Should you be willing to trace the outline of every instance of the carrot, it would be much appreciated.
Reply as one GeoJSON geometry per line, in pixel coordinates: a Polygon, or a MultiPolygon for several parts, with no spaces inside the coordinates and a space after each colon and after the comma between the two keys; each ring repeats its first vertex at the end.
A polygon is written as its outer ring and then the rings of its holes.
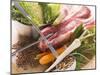
{"type": "MultiPolygon", "coordinates": [[[[39,63],[42,65],[47,64],[54,61],[55,59],[55,58],[52,53],[49,53],[40,58],[39,63]]],[[[64,50],[64,47],[60,47],[62,48],[57,49],[57,53],[60,55],[64,50]]]]}
{"type": "Polygon", "coordinates": [[[87,25],[86,27],[87,29],[91,29],[96,26],[94,25],[87,25]]]}
{"type": "Polygon", "coordinates": [[[39,54],[38,54],[35,59],[39,59],[43,56],[48,54],[48,52],[44,52],[39,54]]]}

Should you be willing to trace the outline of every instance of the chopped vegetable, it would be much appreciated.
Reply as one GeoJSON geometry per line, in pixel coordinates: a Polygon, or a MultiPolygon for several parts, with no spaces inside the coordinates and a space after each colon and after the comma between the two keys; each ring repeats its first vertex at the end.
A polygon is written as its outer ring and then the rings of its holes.
{"type": "Polygon", "coordinates": [[[40,5],[42,9],[44,22],[43,21],[44,24],[53,23],[54,21],[57,17],[59,13],[60,5],[58,4],[53,4],[43,3],[39,3],[39,5],[40,5]]]}
{"type": "MultiPolygon", "coordinates": [[[[60,56],[59,55],[55,62],[45,71],[46,72],[50,71],[52,69],[60,62],[63,60],[63,58],[65,58],[66,56],[69,55],[70,53],[72,53],[72,52],[74,53],[75,52],[75,49],[77,51],[77,49],[81,47],[81,45],[84,46],[82,45],[84,40],[85,41],[85,45],[88,45],[86,43],[88,43],[88,42],[91,43],[91,40],[94,41],[93,39],[90,39],[90,41],[86,41],[87,40],[87,38],[89,38],[90,36],[86,38],[85,38],[85,40],[84,39],[82,40],[82,38],[83,36],[81,37],[81,41],[80,38],[79,39],[75,39],[72,43],[60,56]]],[[[93,43],[93,45],[91,44],[92,46],[90,46],[95,49],[94,45],[95,46],[95,42],[93,43]]],[[[83,61],[84,59],[82,59],[82,62],[86,62],[86,61],[83,61]]],[[[85,33],[83,32],[81,35],[83,35],[85,33]]],[[[77,60],[79,57],[76,57],[77,60]]],[[[94,37],[92,36],[92,38],[94,37]]],[[[84,51],[84,49],[82,49],[84,51]]],[[[84,55],[81,55],[84,56],[84,55]]],[[[88,55],[91,56],[91,55],[88,55]]],[[[79,60],[80,61],[81,59],[79,60]]],[[[79,50],[80,51],[80,49],[79,50]]],[[[85,35],[86,36],[86,35],[85,35]]],[[[90,44],[89,44],[90,45],[90,44]]],[[[86,48],[85,49],[86,49],[86,48]]],[[[91,49],[90,49],[91,50],[91,49]]],[[[82,52],[82,51],[81,51],[82,52]]],[[[86,51],[87,52],[87,51],[86,51]]],[[[94,52],[95,53],[95,52],[94,52]]],[[[90,53],[91,54],[91,53],[90,53]]],[[[94,55],[94,54],[93,55],[94,55]]],[[[86,57],[86,56],[85,56],[86,57]]],[[[93,57],[93,56],[92,56],[93,57]]],[[[82,63],[83,64],[83,63],[82,63]]],[[[79,69],[80,69],[80,68],[79,69]]]]}
{"type": "Polygon", "coordinates": [[[19,2],[20,4],[29,15],[31,16],[33,23],[39,26],[41,26],[42,23],[43,25],[43,15],[41,7],[38,3],[28,2],[19,2]]]}
{"type": "Polygon", "coordinates": [[[43,24],[53,23],[55,19],[56,19],[59,14],[60,4],[53,4],[43,3],[39,3],[35,2],[37,3],[29,2],[20,2],[20,4],[24,9],[31,17],[34,24],[40,27],[41,26],[45,25],[43,24]]]}
{"type": "Polygon", "coordinates": [[[25,18],[25,16],[14,6],[12,6],[11,10],[12,18],[13,20],[17,20],[17,21],[22,23],[26,25],[31,25],[31,24],[27,18],[25,18]]]}
{"type": "Polygon", "coordinates": [[[82,68],[89,61],[85,59],[86,58],[90,60],[93,58],[94,55],[95,55],[95,48],[96,48],[95,45],[97,44],[95,43],[95,35],[94,34],[95,34],[95,27],[93,27],[92,29],[88,29],[88,33],[83,38],[86,37],[85,39],[84,38],[80,47],[76,49],[72,52],[72,55],[73,53],[77,53],[74,55],[76,57],[76,60],[77,60],[76,70],[80,70],[80,68],[82,68]],[[80,55],[84,55],[86,57],[84,58],[83,56],[80,55]],[[91,36],[88,36],[88,35],[91,35],[91,36]],[[86,37],[87,35],[88,37],[86,37]],[[80,54],[79,56],[78,54],[80,54]],[[83,60],[85,60],[83,61],[83,60]],[[92,35],[93,34],[93,35],[92,35]]]}
{"type": "Polygon", "coordinates": [[[51,9],[51,22],[53,23],[58,16],[59,16],[60,12],[60,4],[48,4],[48,7],[52,8],[51,9]]]}
{"type": "Polygon", "coordinates": [[[34,59],[39,59],[43,56],[48,54],[48,52],[45,52],[41,53],[35,56],[37,57],[34,59]]]}
{"type": "MultiPolygon", "coordinates": [[[[49,53],[40,58],[39,63],[43,65],[46,64],[47,64],[54,61],[55,59],[55,58],[52,53],[49,53]]],[[[57,49],[57,53],[60,55],[64,50],[64,47],[60,47],[62,48],[57,49]]]]}
{"type": "MultiPolygon", "coordinates": [[[[63,60],[67,56],[72,54],[72,55],[76,57],[76,63],[77,61],[76,70],[78,70],[83,66],[90,60],[92,59],[92,58],[95,54],[95,43],[96,45],[95,36],[95,27],[91,28],[91,25],[86,26],[85,22],[81,20],[84,18],[85,20],[86,18],[87,20],[90,15],[90,12],[86,7],[81,9],[80,11],[73,16],[72,17],[70,16],[60,23],[61,19],[64,19],[65,16],[61,15],[60,10],[60,4],[54,4],[38,2],[26,2],[22,1],[24,2],[19,2],[19,4],[23,7],[26,12],[31,18],[33,23],[39,27],[45,25],[48,27],[43,27],[46,29],[41,29],[41,32],[44,33],[45,37],[47,34],[47,36],[49,35],[51,36],[47,38],[51,44],[52,44],[54,48],[58,48],[58,46],[60,46],[61,48],[56,50],[59,55],[57,58],[57,59],[54,63],[55,58],[56,59],[51,52],[44,52],[36,56],[36,59],[39,59],[39,63],[42,65],[48,64],[52,62],[54,62],[45,72],[47,72],[51,70],[52,69],[63,60]],[[67,43],[69,47],[67,47],[65,51],[64,49],[66,48],[61,47],[62,46],[66,44],[67,46],[67,43]],[[82,34],[86,29],[87,31],[87,33],[86,34],[82,36],[82,34]],[[48,25],[56,25],[54,26],[47,26],[48,25]],[[82,37],[81,39],[79,38],[81,35],[82,37]],[[74,28],[76,30],[73,32],[74,28]],[[84,27],[83,25],[84,23],[84,27]],[[68,42],[67,40],[68,38],[68,42]],[[74,37],[76,38],[73,38],[74,37]]],[[[26,17],[24,17],[20,11],[14,7],[13,6],[12,18],[16,20],[25,24],[31,24],[26,17]]],[[[41,41],[39,45],[40,49],[45,50],[49,48],[47,47],[49,46],[45,45],[44,41],[41,41]]],[[[26,61],[25,63],[26,66],[27,62],[30,64],[30,62],[26,61]]],[[[34,58],[32,58],[32,64],[34,58]]],[[[22,62],[23,62],[26,60],[22,60],[22,62]]],[[[23,67],[23,63],[21,63],[20,65],[22,64],[23,67]]],[[[25,54],[25,58],[27,58],[26,56],[25,54]]],[[[19,60],[18,63],[20,62],[19,60]]],[[[74,12],[73,10],[72,12],[74,12]]],[[[31,51],[30,52],[31,54],[31,51]]]]}
{"type": "Polygon", "coordinates": [[[81,25],[80,25],[75,29],[74,33],[74,37],[77,38],[82,34],[84,30],[83,31],[84,28],[82,23],[81,25]]]}
{"type": "Polygon", "coordinates": [[[49,68],[45,70],[45,72],[49,72],[51,70],[58,64],[67,56],[73,51],[77,48],[80,47],[81,43],[82,42],[78,39],[75,39],[72,43],[68,48],[65,49],[67,50],[63,50],[65,51],[60,54],[62,55],[59,55],[55,61],[49,68]]]}

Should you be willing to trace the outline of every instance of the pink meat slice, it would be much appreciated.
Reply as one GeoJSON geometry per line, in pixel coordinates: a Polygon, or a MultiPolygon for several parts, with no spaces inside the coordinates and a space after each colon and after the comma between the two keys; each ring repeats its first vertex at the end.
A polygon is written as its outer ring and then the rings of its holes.
{"type": "MultiPolygon", "coordinates": [[[[62,28],[58,28],[57,32],[55,33],[54,34],[54,35],[49,38],[48,37],[48,41],[52,44],[54,48],[57,48],[63,46],[68,40],[69,42],[69,40],[71,37],[72,31],[73,29],[81,24],[81,22],[77,20],[74,20],[70,22],[66,27],[62,28]]],[[[39,48],[43,51],[47,50],[48,48],[47,44],[43,41],[42,40],[39,44],[39,48]]]]}
{"type": "Polygon", "coordinates": [[[41,33],[45,35],[43,36],[46,36],[51,33],[55,33],[56,32],[55,27],[49,26],[50,27],[46,27],[46,28],[41,30],[41,33]]]}
{"type": "MultiPolygon", "coordinates": [[[[86,26],[90,24],[96,23],[94,21],[94,19],[87,20],[88,19],[90,18],[91,14],[91,12],[88,7],[84,6],[81,6],[80,10],[75,12],[71,14],[71,17],[70,14],[71,11],[72,13],[72,7],[71,5],[69,10],[66,5],[64,5],[62,11],[63,9],[62,13],[66,13],[65,18],[57,27],[52,27],[48,28],[48,27],[43,29],[41,32],[45,35],[47,35],[51,33],[53,33],[53,35],[52,36],[48,38],[48,41],[52,44],[54,48],[57,48],[62,46],[67,42],[69,41],[72,36],[71,36],[74,29],[80,25],[82,23],[86,26]],[[70,16],[70,17],[68,17],[66,16],[70,16]],[[87,21],[85,21],[86,19],[87,21]]],[[[39,44],[39,48],[43,51],[46,51],[48,48],[47,44],[43,41],[42,40],[39,44]]]]}

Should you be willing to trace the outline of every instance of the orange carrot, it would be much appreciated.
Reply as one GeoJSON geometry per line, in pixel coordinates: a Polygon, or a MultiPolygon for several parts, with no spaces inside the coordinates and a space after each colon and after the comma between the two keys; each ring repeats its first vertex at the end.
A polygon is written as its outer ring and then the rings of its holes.
{"type": "Polygon", "coordinates": [[[36,56],[36,59],[39,59],[43,56],[47,54],[48,54],[48,52],[44,52],[39,54],[36,56]]]}
{"type": "MultiPolygon", "coordinates": [[[[55,58],[52,53],[49,53],[40,58],[39,63],[42,65],[47,64],[55,60],[55,58]]],[[[62,47],[56,50],[59,55],[64,51],[64,47],[62,47]]]]}

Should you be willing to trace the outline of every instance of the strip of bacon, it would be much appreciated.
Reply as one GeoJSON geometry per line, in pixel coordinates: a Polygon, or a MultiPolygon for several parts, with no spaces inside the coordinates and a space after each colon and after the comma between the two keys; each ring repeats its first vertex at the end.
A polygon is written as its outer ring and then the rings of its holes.
{"type": "MultiPolygon", "coordinates": [[[[55,27],[52,27],[48,28],[50,27],[45,28],[41,31],[43,34],[47,36],[49,34],[53,33],[53,35],[52,36],[48,38],[48,41],[52,44],[54,48],[58,48],[62,46],[66,43],[70,41],[70,40],[73,36],[72,37],[73,33],[72,33],[75,29],[76,28],[81,24],[83,23],[83,24],[85,28],[89,28],[89,25],[91,28],[91,25],[95,25],[95,22],[93,18],[91,18],[91,11],[85,6],[81,6],[79,12],[78,10],[75,14],[75,11],[70,17],[66,17],[69,15],[66,15],[65,19],[55,27]]],[[[44,43],[46,42],[42,41],[39,43],[39,47],[42,51],[46,51],[48,48],[48,46],[44,43]]],[[[71,15],[67,12],[66,10],[67,14],[71,15]]],[[[72,12],[71,9],[70,11],[72,12]]]]}

